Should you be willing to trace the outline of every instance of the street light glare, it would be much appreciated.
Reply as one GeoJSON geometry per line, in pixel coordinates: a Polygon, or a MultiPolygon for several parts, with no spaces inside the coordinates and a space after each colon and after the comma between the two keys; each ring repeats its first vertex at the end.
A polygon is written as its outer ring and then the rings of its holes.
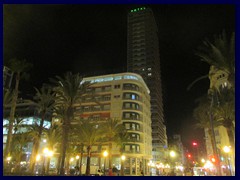
{"type": "Polygon", "coordinates": [[[230,147],[228,146],[224,146],[223,150],[225,153],[229,153],[230,151],[230,147]]]}
{"type": "Polygon", "coordinates": [[[106,151],[104,151],[103,155],[104,157],[108,156],[108,152],[106,151]]]}
{"type": "Polygon", "coordinates": [[[126,159],[125,155],[122,155],[121,158],[123,161],[126,159]]]}
{"type": "Polygon", "coordinates": [[[175,157],[176,155],[177,154],[173,151],[170,151],[170,155],[171,157],[175,157]]]}

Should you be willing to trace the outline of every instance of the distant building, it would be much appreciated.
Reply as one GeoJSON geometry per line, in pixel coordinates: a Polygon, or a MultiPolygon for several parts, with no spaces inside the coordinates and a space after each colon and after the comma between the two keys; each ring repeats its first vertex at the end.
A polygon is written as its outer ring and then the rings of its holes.
{"type": "Polygon", "coordinates": [[[142,76],[147,85],[150,90],[151,104],[151,110],[152,132],[153,154],[153,162],[160,162],[164,157],[164,149],[167,145],[166,127],[164,123],[163,103],[162,96],[162,89],[160,60],[158,39],[158,30],[156,22],[152,10],[148,7],[138,7],[140,8],[131,9],[128,14],[128,31],[127,54],[127,67],[129,72],[133,72],[138,74],[142,76]]]}
{"type": "MultiPolygon", "coordinates": [[[[125,143],[123,152],[126,157],[125,164],[125,175],[141,175],[141,171],[142,169],[146,175],[149,171],[147,164],[152,157],[152,138],[151,121],[149,89],[140,75],[133,73],[120,73],[118,74],[113,74],[84,78],[83,81],[89,81],[94,84],[87,90],[89,95],[84,98],[81,104],[82,119],[89,119],[98,121],[111,118],[119,120],[119,124],[123,124],[128,131],[129,137],[129,141],[125,143]]],[[[104,143],[92,147],[92,151],[94,155],[91,159],[91,163],[99,166],[99,162],[103,162],[102,153],[104,150],[108,149],[108,143],[104,143]]],[[[112,162],[117,169],[120,169],[120,150],[118,145],[114,144],[112,154],[113,160],[112,162]]],[[[82,161],[84,163],[86,159],[82,161]]]]}
{"type": "Polygon", "coordinates": [[[173,137],[173,144],[176,145],[178,153],[179,162],[183,165],[184,165],[186,160],[185,158],[185,154],[181,138],[181,135],[177,134],[174,134],[173,137]]]}
{"type": "MultiPolygon", "coordinates": [[[[15,115],[16,118],[15,118],[13,130],[13,137],[18,134],[23,133],[29,131],[28,126],[37,124],[39,125],[40,124],[40,120],[41,118],[38,112],[38,108],[35,103],[30,100],[22,100],[20,99],[17,103],[15,115]]],[[[7,138],[9,119],[11,107],[12,106],[7,106],[9,107],[6,107],[3,113],[3,149],[4,149],[6,144],[7,138]]],[[[29,142],[27,146],[25,148],[25,156],[26,154],[25,160],[29,160],[29,159],[32,149],[33,142],[29,142]]],[[[46,119],[44,122],[44,127],[46,128],[50,128],[51,124],[51,114],[47,114],[46,119]]],[[[44,141],[40,144],[44,145],[44,141]]]]}

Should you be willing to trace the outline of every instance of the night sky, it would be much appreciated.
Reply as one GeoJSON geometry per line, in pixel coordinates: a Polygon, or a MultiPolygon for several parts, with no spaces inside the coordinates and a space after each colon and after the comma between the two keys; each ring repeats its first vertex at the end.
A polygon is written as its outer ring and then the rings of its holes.
{"type": "MultiPolygon", "coordinates": [[[[16,57],[20,59],[25,59],[33,64],[34,68],[30,72],[30,81],[26,82],[21,81],[21,96],[29,98],[34,91],[33,87],[41,87],[42,83],[48,83],[50,77],[57,75],[62,76],[65,72],[70,71],[84,75],[101,74],[116,73],[126,71],[127,59],[127,11],[137,5],[111,5],[100,5],[4,5],[4,60],[16,57]]],[[[167,123],[167,131],[169,136],[175,133],[180,133],[185,147],[194,139],[203,141],[202,131],[197,131],[191,127],[194,122],[192,114],[196,99],[207,92],[209,85],[209,80],[207,79],[200,81],[187,92],[187,86],[198,77],[208,74],[209,66],[193,54],[204,38],[212,39],[213,35],[221,33],[224,28],[228,34],[235,31],[235,9],[234,5],[222,5],[218,4],[208,5],[172,5],[148,5],[153,9],[159,30],[160,58],[164,105],[165,119],[167,123]]]]}

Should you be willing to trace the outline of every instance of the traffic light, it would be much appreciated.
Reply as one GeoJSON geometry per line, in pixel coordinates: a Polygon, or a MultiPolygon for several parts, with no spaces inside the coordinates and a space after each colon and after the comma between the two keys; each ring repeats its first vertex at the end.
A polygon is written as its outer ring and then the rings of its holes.
{"type": "Polygon", "coordinates": [[[189,152],[187,155],[188,158],[191,158],[192,156],[189,152]]]}
{"type": "Polygon", "coordinates": [[[197,143],[195,142],[192,143],[193,146],[197,146],[197,143]]]}

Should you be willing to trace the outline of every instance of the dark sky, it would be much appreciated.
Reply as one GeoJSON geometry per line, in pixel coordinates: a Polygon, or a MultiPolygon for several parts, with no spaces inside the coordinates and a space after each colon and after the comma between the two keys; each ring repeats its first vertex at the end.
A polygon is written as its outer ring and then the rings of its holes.
{"type": "MultiPolygon", "coordinates": [[[[47,83],[49,78],[58,75],[62,76],[67,71],[78,72],[81,74],[91,74],[94,72],[99,72],[103,74],[126,71],[127,55],[127,13],[129,8],[137,6],[127,5],[4,5],[4,60],[16,57],[20,59],[25,58],[35,66],[30,72],[32,79],[28,82],[21,82],[21,90],[23,94],[30,94],[34,92],[32,87],[40,87],[42,83],[47,83]]],[[[192,117],[192,112],[195,105],[195,99],[206,93],[209,86],[209,80],[205,79],[196,84],[190,91],[186,90],[188,85],[197,78],[208,73],[209,66],[194,55],[194,51],[201,43],[204,38],[212,38],[214,34],[218,34],[224,29],[229,33],[235,30],[235,9],[234,5],[221,5],[217,4],[209,5],[171,5],[148,5],[153,9],[159,29],[160,56],[162,76],[165,119],[167,122],[167,128],[168,134],[179,133],[182,135],[183,143],[187,146],[193,139],[202,140],[201,131],[192,130],[192,125],[194,121],[192,117]]]]}

